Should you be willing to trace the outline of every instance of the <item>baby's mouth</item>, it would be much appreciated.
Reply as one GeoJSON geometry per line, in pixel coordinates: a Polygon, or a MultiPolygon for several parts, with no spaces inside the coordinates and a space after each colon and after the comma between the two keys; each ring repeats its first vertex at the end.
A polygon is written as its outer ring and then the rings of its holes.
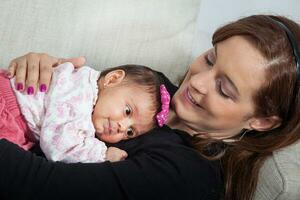
{"type": "Polygon", "coordinates": [[[103,127],[104,129],[103,134],[110,134],[111,132],[111,125],[109,117],[107,120],[107,124],[106,122],[103,127]]]}
{"type": "Polygon", "coordinates": [[[114,127],[114,125],[112,121],[111,121],[108,117],[107,122],[104,126],[104,133],[102,134],[113,134],[117,133],[117,131],[114,127]]]}

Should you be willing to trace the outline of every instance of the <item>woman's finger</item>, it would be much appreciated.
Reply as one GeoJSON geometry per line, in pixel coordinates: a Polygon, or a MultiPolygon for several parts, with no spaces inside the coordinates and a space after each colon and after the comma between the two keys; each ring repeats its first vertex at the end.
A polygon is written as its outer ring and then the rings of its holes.
{"type": "Polygon", "coordinates": [[[62,58],[58,60],[58,64],[64,63],[66,62],[70,62],[75,66],[73,67],[78,68],[84,65],[86,61],[86,58],[84,57],[77,57],[73,58],[70,58],[66,59],[62,58]]]}
{"type": "Polygon", "coordinates": [[[39,78],[39,57],[35,54],[32,53],[27,55],[27,71],[26,84],[26,88],[27,94],[31,95],[35,93],[37,91],[37,87],[39,78]]]}
{"type": "Polygon", "coordinates": [[[39,85],[39,89],[41,92],[45,92],[48,90],[52,75],[53,67],[53,66],[57,65],[58,61],[58,59],[53,57],[47,56],[43,57],[40,60],[40,68],[39,85]]]}
{"type": "Polygon", "coordinates": [[[11,61],[9,66],[8,69],[7,77],[10,78],[11,78],[15,75],[17,64],[14,60],[12,61],[11,61]]]}
{"type": "Polygon", "coordinates": [[[15,73],[16,79],[15,78],[16,89],[19,91],[23,91],[25,88],[25,84],[24,84],[25,82],[27,70],[27,64],[26,59],[21,58],[17,60],[16,61],[16,69],[15,73]]]}

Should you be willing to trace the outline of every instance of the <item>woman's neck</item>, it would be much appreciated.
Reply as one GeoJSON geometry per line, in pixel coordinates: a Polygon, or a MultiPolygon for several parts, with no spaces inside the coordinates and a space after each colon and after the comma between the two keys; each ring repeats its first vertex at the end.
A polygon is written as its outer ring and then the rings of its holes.
{"type": "Polygon", "coordinates": [[[215,139],[220,140],[233,137],[240,134],[241,132],[241,128],[226,130],[227,129],[221,130],[220,130],[217,132],[208,132],[204,130],[196,130],[189,126],[185,123],[179,118],[178,117],[173,109],[170,109],[169,115],[168,118],[167,125],[173,129],[178,129],[184,131],[190,135],[192,136],[196,136],[204,139],[211,138],[215,139]]]}
{"type": "Polygon", "coordinates": [[[167,122],[167,125],[172,128],[176,128],[177,130],[179,123],[180,125],[180,120],[177,116],[173,109],[170,109],[167,122]]]}
{"type": "Polygon", "coordinates": [[[168,126],[174,129],[178,129],[186,132],[191,135],[192,135],[196,134],[193,132],[196,132],[192,130],[183,123],[182,122],[178,117],[173,109],[170,109],[170,110],[167,123],[168,126]]]}

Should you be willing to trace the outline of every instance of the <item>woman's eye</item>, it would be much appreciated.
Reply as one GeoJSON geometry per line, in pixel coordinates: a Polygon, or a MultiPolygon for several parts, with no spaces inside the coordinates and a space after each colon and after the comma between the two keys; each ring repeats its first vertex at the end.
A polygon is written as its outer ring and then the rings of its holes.
{"type": "Polygon", "coordinates": [[[128,128],[127,133],[128,137],[133,137],[134,136],[134,132],[132,128],[130,128],[132,127],[128,128]]]}
{"type": "Polygon", "coordinates": [[[212,52],[209,52],[209,53],[205,55],[205,58],[206,64],[210,66],[214,66],[215,62],[215,58],[212,52]]]}
{"type": "Polygon", "coordinates": [[[225,93],[223,92],[222,88],[222,84],[220,80],[218,79],[216,82],[218,83],[216,84],[217,86],[216,85],[219,94],[225,98],[230,98],[230,96],[229,96],[225,93]]]}
{"type": "Polygon", "coordinates": [[[207,65],[211,66],[215,65],[211,62],[213,61],[209,61],[211,60],[207,57],[209,56],[205,56],[205,60],[207,65]]]}
{"type": "Polygon", "coordinates": [[[126,106],[125,109],[125,113],[128,117],[131,113],[132,112],[130,107],[128,106],[126,106]]]}

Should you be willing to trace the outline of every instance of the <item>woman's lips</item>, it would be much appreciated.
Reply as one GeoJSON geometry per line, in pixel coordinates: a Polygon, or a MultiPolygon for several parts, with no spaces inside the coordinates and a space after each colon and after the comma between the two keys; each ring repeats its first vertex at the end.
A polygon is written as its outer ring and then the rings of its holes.
{"type": "Polygon", "coordinates": [[[196,102],[191,95],[187,87],[184,92],[184,96],[185,98],[190,104],[198,106],[197,105],[197,103],[196,102]]]}
{"type": "Polygon", "coordinates": [[[187,97],[193,104],[198,105],[197,103],[191,95],[188,89],[186,90],[187,92],[186,91],[187,97]]]}
{"type": "Polygon", "coordinates": [[[186,88],[184,94],[185,99],[191,104],[195,106],[200,107],[202,109],[204,108],[199,104],[197,103],[195,99],[194,99],[190,93],[188,88],[186,88]]]}

